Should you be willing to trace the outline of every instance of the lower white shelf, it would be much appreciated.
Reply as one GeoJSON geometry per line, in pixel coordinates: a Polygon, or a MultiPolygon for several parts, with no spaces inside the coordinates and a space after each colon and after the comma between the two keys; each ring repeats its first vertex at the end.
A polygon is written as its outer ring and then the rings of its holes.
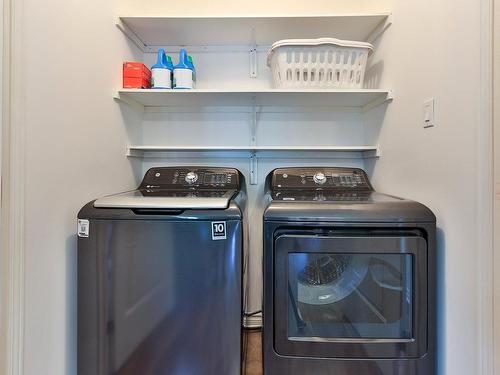
{"type": "Polygon", "coordinates": [[[197,156],[201,154],[209,153],[213,156],[227,156],[227,154],[237,154],[242,156],[246,156],[256,154],[263,157],[268,156],[276,156],[276,153],[307,153],[307,157],[325,157],[327,152],[331,157],[350,158],[372,158],[380,156],[380,151],[378,146],[278,146],[169,146],[147,145],[129,145],[127,151],[127,156],[132,157],[155,157],[184,156],[197,156]]]}

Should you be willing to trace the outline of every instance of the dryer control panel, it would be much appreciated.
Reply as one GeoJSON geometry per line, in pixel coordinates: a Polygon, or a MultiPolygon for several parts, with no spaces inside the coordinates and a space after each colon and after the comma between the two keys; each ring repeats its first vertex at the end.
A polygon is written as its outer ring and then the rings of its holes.
{"type": "Polygon", "coordinates": [[[345,168],[311,167],[301,168],[281,168],[274,170],[272,177],[271,185],[272,191],[281,190],[338,190],[361,191],[374,191],[366,174],[362,169],[356,168],[345,168]]]}
{"type": "Polygon", "coordinates": [[[156,168],[152,168],[146,173],[139,189],[158,189],[181,190],[199,190],[210,189],[227,190],[240,188],[240,178],[238,170],[232,168],[190,167],[160,167],[156,168]]]}

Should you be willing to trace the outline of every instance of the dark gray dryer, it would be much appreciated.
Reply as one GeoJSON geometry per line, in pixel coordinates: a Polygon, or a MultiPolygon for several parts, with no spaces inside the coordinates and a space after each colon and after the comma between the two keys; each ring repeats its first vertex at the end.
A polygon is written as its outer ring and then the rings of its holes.
{"type": "Polygon", "coordinates": [[[137,190],[102,198],[87,204],[79,213],[78,244],[78,375],[234,375],[240,373],[241,363],[242,290],[243,235],[242,218],[245,198],[243,177],[236,169],[197,167],[150,168],[137,190]]]}
{"type": "Polygon", "coordinates": [[[436,363],[436,287],[435,216],[428,208],[416,202],[376,193],[363,170],[352,168],[318,168],[279,168],[270,173],[267,180],[269,204],[264,214],[264,322],[263,343],[265,375],[326,375],[345,374],[368,375],[434,375],[436,363]]]}

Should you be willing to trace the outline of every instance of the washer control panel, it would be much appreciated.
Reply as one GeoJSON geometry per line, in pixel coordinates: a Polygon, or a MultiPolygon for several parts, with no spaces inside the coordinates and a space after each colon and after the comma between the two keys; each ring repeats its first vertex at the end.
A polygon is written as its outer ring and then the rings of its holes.
{"type": "Polygon", "coordinates": [[[198,189],[240,189],[240,174],[238,170],[230,168],[186,167],[159,167],[157,168],[151,168],[146,174],[141,184],[140,189],[169,189],[173,190],[198,189]]]}
{"type": "Polygon", "coordinates": [[[273,171],[271,184],[272,190],[343,190],[366,191],[374,191],[366,174],[362,169],[356,168],[340,168],[311,167],[301,168],[280,168],[273,171]]]}

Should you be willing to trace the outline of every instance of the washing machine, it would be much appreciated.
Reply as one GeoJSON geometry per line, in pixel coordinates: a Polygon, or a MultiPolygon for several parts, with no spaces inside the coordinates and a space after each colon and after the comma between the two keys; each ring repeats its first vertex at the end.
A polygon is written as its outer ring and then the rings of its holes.
{"type": "Polygon", "coordinates": [[[436,371],[436,218],[429,209],[420,203],[375,192],[365,172],[355,168],[309,168],[280,168],[271,172],[266,180],[268,205],[264,215],[264,256],[263,359],[265,375],[434,375],[436,371]]]}
{"type": "Polygon", "coordinates": [[[243,215],[245,203],[244,178],[238,170],[229,168],[185,167],[162,167],[149,169],[137,190],[97,199],[84,206],[78,215],[78,375],[230,375],[241,374],[241,360],[243,229],[243,215]]]}

